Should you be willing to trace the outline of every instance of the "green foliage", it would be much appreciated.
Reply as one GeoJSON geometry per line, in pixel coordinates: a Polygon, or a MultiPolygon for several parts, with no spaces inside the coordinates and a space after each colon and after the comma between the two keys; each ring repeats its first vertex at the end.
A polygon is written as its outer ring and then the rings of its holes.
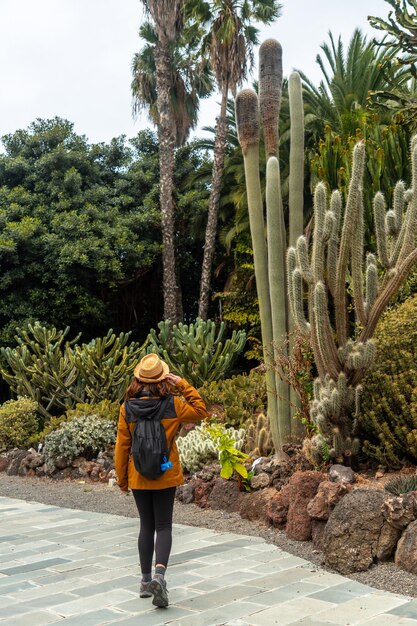
{"type": "MultiPolygon", "coordinates": [[[[206,464],[207,462],[212,461],[219,457],[219,451],[218,444],[209,427],[206,423],[199,424],[185,436],[177,438],[177,445],[181,464],[184,470],[191,472],[195,472],[206,464]]],[[[243,429],[237,430],[230,428],[226,429],[223,425],[219,425],[220,431],[226,433],[228,437],[233,440],[233,445],[238,449],[242,449],[244,441],[245,432],[243,429]]]]}
{"type": "Polygon", "coordinates": [[[11,400],[6,402],[0,406],[0,451],[15,448],[13,447],[24,448],[28,446],[32,437],[37,431],[38,426],[37,407],[37,403],[28,398],[22,397],[16,400],[11,400]]]}
{"type": "Polygon", "coordinates": [[[158,323],[159,333],[152,329],[149,334],[145,346],[146,353],[155,352],[165,361],[169,364],[171,370],[189,381],[196,387],[200,387],[205,381],[209,382],[223,378],[231,368],[235,359],[243,350],[246,340],[246,335],[244,331],[233,331],[232,336],[225,340],[225,325],[223,321],[218,327],[212,320],[203,321],[197,318],[196,324],[184,324],[172,325],[169,320],[158,323]]]}
{"type": "Polygon", "coordinates": [[[414,491],[417,491],[417,475],[405,475],[403,476],[399,476],[387,482],[385,486],[385,490],[397,496],[414,491]]]}
{"type": "MultiPolygon", "coordinates": [[[[0,344],[10,345],[17,326],[38,320],[44,325],[81,330],[86,340],[106,332],[110,326],[122,330],[133,330],[142,338],[160,317],[162,308],[160,263],[161,251],[158,142],[154,133],[145,129],[129,142],[122,136],[106,144],[89,144],[84,136],[77,135],[69,121],[56,118],[49,120],[38,120],[25,129],[3,137],[4,151],[0,158],[0,344]]],[[[179,252],[179,272],[187,277],[187,292],[184,298],[184,310],[187,315],[195,315],[201,256],[201,243],[204,233],[203,223],[209,191],[204,181],[191,180],[208,162],[207,154],[192,142],[176,151],[174,200],[176,208],[176,242],[179,252]]]]}
{"type": "Polygon", "coordinates": [[[112,421],[98,417],[97,415],[82,416],[75,417],[70,421],[65,423],[59,428],[46,436],[43,451],[48,468],[52,470],[62,462],[69,464],[78,456],[83,456],[89,459],[93,458],[99,452],[103,450],[109,445],[114,443],[116,438],[116,430],[115,425],[112,421]]]}
{"type": "Polygon", "coordinates": [[[37,434],[31,441],[36,444],[44,441],[46,437],[49,433],[58,429],[64,424],[75,418],[92,416],[93,415],[105,420],[106,419],[116,423],[118,419],[120,407],[119,402],[112,402],[108,400],[103,400],[96,404],[91,404],[85,403],[76,405],[75,409],[68,409],[65,414],[51,417],[44,429],[37,434]]]}
{"type": "Polygon", "coordinates": [[[252,417],[248,419],[246,426],[246,444],[245,448],[247,453],[252,457],[256,458],[261,457],[266,457],[272,454],[274,450],[268,419],[264,413],[260,413],[257,417],[252,417]]]}
{"type": "Polygon", "coordinates": [[[264,374],[254,370],[248,375],[244,374],[234,376],[229,379],[222,380],[210,383],[205,383],[199,390],[203,398],[208,405],[213,405],[211,411],[215,411],[225,424],[238,428],[245,426],[248,420],[258,413],[264,411],[266,407],[266,387],[264,374]]]}
{"type": "Polygon", "coordinates": [[[158,159],[157,144],[152,134],[146,131],[141,133],[134,145],[127,145],[123,136],[108,144],[89,145],[85,137],[76,135],[70,122],[55,118],[33,122],[27,130],[20,130],[2,138],[6,153],[0,155],[0,240],[6,245],[0,246],[0,263],[2,270],[0,285],[0,336],[4,343],[9,342],[15,326],[37,319],[61,327],[69,323],[92,334],[108,326],[120,308],[118,303],[137,276],[146,275],[160,255],[159,217],[156,202],[149,202],[157,193],[158,159]]]}
{"type": "Polygon", "coordinates": [[[219,459],[221,467],[220,476],[228,480],[235,472],[244,479],[248,479],[248,473],[246,468],[242,463],[250,457],[236,447],[236,441],[230,429],[225,429],[223,425],[217,424],[212,424],[208,426],[208,431],[214,442],[219,453],[219,459]]]}
{"type": "Polygon", "coordinates": [[[95,415],[102,419],[106,419],[117,423],[120,409],[120,402],[116,401],[112,401],[108,399],[105,399],[95,404],[87,403],[77,404],[75,409],[71,409],[66,412],[66,416],[70,420],[76,417],[95,415]]]}
{"type": "Polygon", "coordinates": [[[52,416],[85,403],[96,404],[102,401],[112,403],[120,401],[130,379],[139,355],[139,346],[134,342],[129,342],[129,333],[116,336],[110,329],[105,338],[97,338],[86,344],[73,344],[79,337],[71,341],[67,340],[69,326],[63,331],[44,327],[38,322],[25,328],[17,329],[15,348],[1,348],[0,353],[3,365],[0,365],[0,373],[9,386],[12,393],[19,395],[26,395],[37,402],[39,412],[45,420],[49,420],[52,416]]]}
{"type": "Polygon", "coordinates": [[[415,78],[417,75],[417,48],[415,36],[417,25],[417,4],[415,0],[385,0],[392,8],[389,13],[387,20],[374,16],[368,16],[369,23],[375,28],[382,31],[389,36],[376,44],[390,49],[394,48],[395,53],[399,49],[404,55],[398,55],[396,59],[397,64],[410,66],[410,70],[415,78]]]}
{"type": "Polygon", "coordinates": [[[398,467],[409,461],[417,463],[417,295],[414,295],[403,303],[387,312],[378,324],[375,336],[377,343],[378,357],[375,365],[363,381],[363,391],[359,421],[360,432],[364,440],[364,451],[388,467],[398,467]]]}

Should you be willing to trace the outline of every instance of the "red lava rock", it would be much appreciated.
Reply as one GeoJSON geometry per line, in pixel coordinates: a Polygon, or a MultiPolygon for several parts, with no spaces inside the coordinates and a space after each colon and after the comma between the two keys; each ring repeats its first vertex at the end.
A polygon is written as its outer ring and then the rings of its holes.
{"type": "Polygon", "coordinates": [[[6,456],[0,456],[0,472],[6,471],[10,463],[10,459],[6,456]]]}
{"type": "Polygon", "coordinates": [[[210,508],[224,510],[228,512],[235,512],[239,511],[240,505],[240,491],[239,493],[237,482],[233,480],[226,480],[220,477],[215,479],[210,493],[208,499],[208,504],[210,508]]]}
{"type": "Polygon", "coordinates": [[[312,542],[315,549],[322,551],[323,549],[324,536],[326,524],[326,521],[320,520],[312,519],[312,542]]]}
{"type": "Polygon", "coordinates": [[[200,479],[196,479],[196,484],[194,492],[194,500],[195,504],[202,508],[209,508],[208,499],[214,484],[213,482],[206,482],[200,479]]]}
{"type": "Polygon", "coordinates": [[[337,483],[325,480],[319,484],[317,493],[307,506],[307,511],[311,518],[318,520],[327,520],[331,512],[339,501],[348,493],[352,490],[351,484],[344,482],[337,482],[337,483]]]}
{"type": "Polygon", "coordinates": [[[285,527],[287,521],[287,517],[289,505],[289,493],[288,486],[284,486],[279,492],[274,489],[270,497],[266,513],[267,519],[274,527],[281,528],[285,527]]]}
{"type": "Polygon", "coordinates": [[[250,521],[260,520],[264,522],[269,522],[269,516],[268,511],[271,499],[276,495],[276,490],[272,488],[268,488],[252,493],[240,493],[239,511],[241,517],[250,521]]]}
{"type": "Polygon", "coordinates": [[[404,532],[400,540],[399,540],[395,556],[395,561],[396,565],[409,572],[417,575],[417,520],[412,522],[411,522],[404,532]]]}
{"type": "Polygon", "coordinates": [[[307,511],[308,502],[316,495],[320,483],[324,481],[326,477],[323,473],[316,471],[306,471],[304,472],[296,472],[291,478],[287,486],[289,493],[289,504],[286,529],[287,536],[291,539],[299,541],[307,541],[311,539],[312,535],[312,531],[311,518],[307,511]]]}

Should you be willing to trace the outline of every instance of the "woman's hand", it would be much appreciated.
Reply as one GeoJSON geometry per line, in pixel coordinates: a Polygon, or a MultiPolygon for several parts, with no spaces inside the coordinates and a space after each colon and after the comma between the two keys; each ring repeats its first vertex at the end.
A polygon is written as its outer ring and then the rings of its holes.
{"type": "Polygon", "coordinates": [[[172,373],[168,373],[165,379],[165,380],[172,385],[175,386],[182,380],[181,377],[172,373]]]}

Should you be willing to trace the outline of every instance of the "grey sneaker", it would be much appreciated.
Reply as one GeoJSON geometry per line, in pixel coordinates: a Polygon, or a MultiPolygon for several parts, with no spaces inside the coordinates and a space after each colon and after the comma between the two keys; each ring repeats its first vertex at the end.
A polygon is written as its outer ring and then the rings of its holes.
{"type": "Polygon", "coordinates": [[[150,582],[143,582],[143,580],[140,584],[140,592],[139,594],[140,598],[148,598],[152,596],[152,592],[150,590],[150,582]]]}
{"type": "Polygon", "coordinates": [[[168,596],[168,592],[166,582],[162,577],[156,576],[149,584],[149,589],[154,596],[152,602],[154,606],[161,607],[167,607],[169,603],[168,596]]]}

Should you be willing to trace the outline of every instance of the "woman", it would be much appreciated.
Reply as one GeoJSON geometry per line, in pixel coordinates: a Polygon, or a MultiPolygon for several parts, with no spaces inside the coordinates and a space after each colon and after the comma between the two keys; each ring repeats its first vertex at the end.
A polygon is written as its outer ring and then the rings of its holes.
{"type": "Polygon", "coordinates": [[[115,451],[115,467],[120,489],[127,493],[131,489],[138,509],[140,520],[140,531],[138,541],[139,554],[142,576],[140,588],[140,598],[153,597],[153,605],[160,607],[168,607],[168,593],[164,577],[168,562],[172,543],[172,516],[176,487],[184,482],[175,436],[181,423],[199,421],[207,416],[206,406],[196,389],[180,377],[169,372],[169,366],[154,353],[145,356],[135,368],[134,377],[127,390],[124,403],[120,410],[115,451]],[[147,419],[161,421],[166,436],[167,450],[167,462],[163,466],[165,470],[158,478],[147,478],[137,470],[131,453],[134,430],[138,420],[142,422],[147,419]],[[170,386],[175,386],[187,402],[172,395],[170,386]],[[152,579],[151,570],[154,550],[155,552],[155,573],[152,579]]]}

